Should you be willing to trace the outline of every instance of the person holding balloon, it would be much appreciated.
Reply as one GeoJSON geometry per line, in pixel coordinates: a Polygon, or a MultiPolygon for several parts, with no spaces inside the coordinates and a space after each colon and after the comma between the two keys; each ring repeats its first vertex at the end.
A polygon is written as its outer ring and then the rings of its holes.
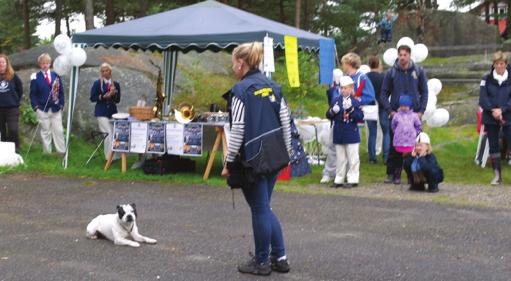
{"type": "Polygon", "coordinates": [[[501,51],[497,51],[493,57],[493,64],[490,73],[485,74],[480,83],[480,89],[479,106],[483,109],[482,116],[482,121],[486,130],[489,142],[490,157],[494,173],[494,177],[491,182],[491,185],[498,185],[502,183],[501,164],[501,160],[499,142],[499,136],[501,129],[508,143],[508,147],[511,147],[511,82],[507,68],[508,66],[508,59],[506,54],[501,51]]]}
{"type": "Polygon", "coordinates": [[[40,134],[42,139],[43,149],[45,153],[52,153],[52,139],[58,154],[65,154],[66,148],[64,138],[64,132],[62,122],[62,112],[64,105],[64,90],[62,81],[59,75],[55,72],[50,70],[52,59],[48,53],[43,53],[38,58],[38,63],[41,69],[40,71],[31,75],[30,92],[30,97],[32,108],[36,113],[38,121],[41,127],[40,134]]]}

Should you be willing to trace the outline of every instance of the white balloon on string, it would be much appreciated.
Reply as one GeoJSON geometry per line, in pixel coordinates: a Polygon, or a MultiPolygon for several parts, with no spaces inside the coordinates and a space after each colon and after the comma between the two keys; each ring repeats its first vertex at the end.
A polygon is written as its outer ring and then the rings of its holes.
{"type": "Polygon", "coordinates": [[[429,92],[428,95],[428,100],[427,104],[426,109],[423,116],[423,120],[427,120],[430,119],[436,109],[437,99],[436,94],[429,92]]]}
{"type": "Polygon", "coordinates": [[[447,124],[449,120],[449,113],[446,109],[442,108],[440,108],[435,110],[432,116],[427,121],[428,126],[433,127],[439,127],[443,126],[447,124]]]}
{"type": "Polygon", "coordinates": [[[53,62],[53,68],[56,73],[62,76],[65,75],[69,74],[71,70],[71,64],[69,58],[65,55],[59,55],[53,62]]]}
{"type": "Polygon", "coordinates": [[[435,95],[438,95],[442,89],[442,84],[440,80],[436,78],[431,78],[433,79],[429,79],[427,83],[428,89],[431,92],[435,93],[435,95]]]}
{"type": "Polygon", "coordinates": [[[384,52],[383,57],[384,62],[389,66],[393,66],[395,62],[398,57],[398,53],[396,48],[389,48],[384,52]]]}
{"type": "Polygon", "coordinates": [[[70,54],[70,61],[73,66],[77,66],[78,67],[82,65],[86,62],[87,56],[85,50],[79,47],[73,47],[70,54]]]}
{"type": "Polygon", "coordinates": [[[53,43],[55,50],[60,54],[66,54],[70,51],[72,47],[71,40],[67,35],[63,34],[60,34],[56,36],[53,43]]]}
{"type": "Polygon", "coordinates": [[[402,37],[397,43],[396,48],[398,48],[403,45],[407,45],[408,46],[412,49],[414,46],[414,42],[411,38],[407,37],[402,37]]]}
{"type": "Polygon", "coordinates": [[[428,49],[425,44],[420,43],[413,46],[412,49],[411,55],[413,60],[418,63],[423,61],[427,58],[428,54],[428,49]]]}

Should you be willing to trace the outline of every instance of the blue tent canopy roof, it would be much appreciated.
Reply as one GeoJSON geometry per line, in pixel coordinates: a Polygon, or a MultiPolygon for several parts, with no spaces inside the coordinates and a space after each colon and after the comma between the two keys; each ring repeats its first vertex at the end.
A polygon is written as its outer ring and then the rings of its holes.
{"type": "Polygon", "coordinates": [[[253,41],[262,41],[266,34],[274,39],[275,47],[283,48],[285,35],[297,37],[299,48],[303,50],[319,51],[319,39],[328,39],[322,36],[296,28],[243,11],[212,0],[208,0],[200,3],[137,19],[75,34],[72,39],[72,43],[81,43],[93,47],[108,47],[130,49],[179,51],[186,52],[191,50],[202,51],[207,50],[216,51],[233,48],[241,43],[253,41]]]}

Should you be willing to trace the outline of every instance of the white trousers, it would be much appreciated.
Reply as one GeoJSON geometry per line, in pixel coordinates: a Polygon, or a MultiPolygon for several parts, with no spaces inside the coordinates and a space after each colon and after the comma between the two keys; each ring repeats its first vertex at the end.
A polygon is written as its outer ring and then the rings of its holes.
{"type": "Polygon", "coordinates": [[[53,112],[50,110],[47,112],[37,109],[36,113],[40,126],[40,133],[42,141],[43,147],[43,151],[46,153],[52,153],[52,138],[56,149],[57,153],[65,153],[66,150],[64,138],[64,132],[62,122],[62,109],[57,112],[53,112]]]}
{"type": "Polygon", "coordinates": [[[106,160],[107,160],[112,148],[112,144],[113,126],[112,124],[107,117],[97,117],[99,131],[103,133],[107,133],[108,134],[104,141],[104,155],[106,160]]]}
{"type": "Polygon", "coordinates": [[[336,151],[337,163],[336,176],[334,182],[336,184],[344,184],[345,177],[348,183],[355,184],[359,184],[359,168],[360,164],[359,153],[359,142],[354,144],[341,144],[343,145],[336,144],[335,147],[336,151]]]}
{"type": "Polygon", "coordinates": [[[324,167],[323,172],[323,176],[333,177],[336,173],[336,161],[337,161],[335,145],[333,142],[333,128],[330,128],[329,136],[328,139],[328,143],[324,146],[324,150],[326,154],[326,158],[324,167]]]}

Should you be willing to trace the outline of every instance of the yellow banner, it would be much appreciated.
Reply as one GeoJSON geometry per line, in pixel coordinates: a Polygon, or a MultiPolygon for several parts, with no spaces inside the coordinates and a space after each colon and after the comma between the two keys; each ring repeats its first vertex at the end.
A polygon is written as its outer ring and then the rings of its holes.
{"type": "Polygon", "coordinates": [[[285,44],[285,50],[286,64],[289,82],[291,87],[300,87],[299,75],[298,62],[298,57],[297,38],[290,36],[284,36],[285,44]]]}

